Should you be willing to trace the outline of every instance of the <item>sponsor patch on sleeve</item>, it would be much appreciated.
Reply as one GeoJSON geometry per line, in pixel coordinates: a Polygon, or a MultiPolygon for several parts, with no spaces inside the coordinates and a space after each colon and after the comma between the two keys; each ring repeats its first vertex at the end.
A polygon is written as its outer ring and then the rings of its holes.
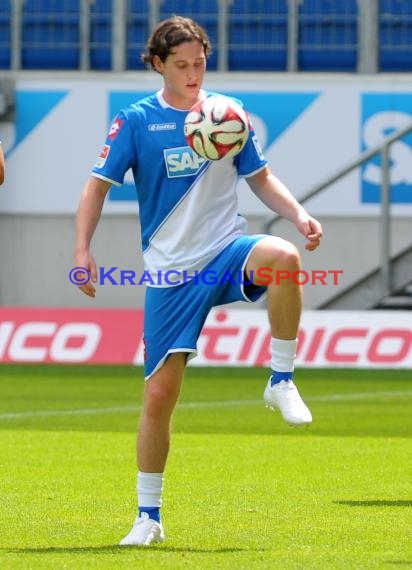
{"type": "Polygon", "coordinates": [[[109,140],[114,140],[117,136],[122,126],[124,121],[120,119],[116,119],[112,124],[109,131],[108,136],[109,140]]]}
{"type": "Polygon", "coordinates": [[[252,138],[253,143],[256,151],[258,155],[261,160],[265,160],[264,154],[260,144],[255,134],[252,138]]]}
{"type": "Polygon", "coordinates": [[[102,150],[95,164],[96,169],[97,168],[103,168],[106,162],[108,155],[110,151],[110,145],[104,145],[102,150]]]}

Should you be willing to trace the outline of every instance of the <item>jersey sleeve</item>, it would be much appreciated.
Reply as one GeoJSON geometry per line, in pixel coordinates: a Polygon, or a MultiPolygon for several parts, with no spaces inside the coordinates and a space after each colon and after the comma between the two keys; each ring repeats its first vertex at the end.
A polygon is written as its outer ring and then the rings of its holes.
{"type": "Polygon", "coordinates": [[[252,124],[249,117],[249,136],[244,148],[242,150],[235,158],[235,163],[239,176],[246,177],[251,176],[263,168],[268,163],[258,140],[252,124]]]}
{"type": "Polygon", "coordinates": [[[125,174],[131,168],[135,168],[137,164],[135,144],[130,122],[125,111],[121,111],[113,121],[110,128],[104,145],[92,170],[92,174],[99,178],[106,180],[118,186],[123,184],[125,174]]]}

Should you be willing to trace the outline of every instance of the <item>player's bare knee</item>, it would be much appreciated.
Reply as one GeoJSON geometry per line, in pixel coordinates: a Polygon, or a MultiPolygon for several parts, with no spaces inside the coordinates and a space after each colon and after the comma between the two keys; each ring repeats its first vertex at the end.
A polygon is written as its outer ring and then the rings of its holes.
{"type": "Polygon", "coordinates": [[[173,382],[159,382],[156,378],[152,378],[147,382],[145,394],[144,405],[146,412],[153,416],[162,415],[168,410],[173,410],[179,394],[179,389],[175,386],[173,382]]]}
{"type": "Polygon", "coordinates": [[[275,253],[273,261],[273,266],[278,269],[287,270],[293,272],[300,269],[300,256],[299,252],[295,246],[291,243],[286,241],[282,243],[282,247],[278,247],[275,253]]]}

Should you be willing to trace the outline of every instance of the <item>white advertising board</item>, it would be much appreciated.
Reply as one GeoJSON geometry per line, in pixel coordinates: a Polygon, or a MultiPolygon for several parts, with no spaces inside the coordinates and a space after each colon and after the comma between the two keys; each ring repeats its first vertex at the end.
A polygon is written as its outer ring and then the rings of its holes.
{"type": "MultiPolygon", "coordinates": [[[[205,87],[239,97],[245,103],[272,170],[287,184],[298,199],[358,156],[361,152],[378,144],[385,137],[412,121],[412,85],[407,76],[292,75],[278,74],[249,75],[209,73],[205,87]]],[[[111,121],[119,109],[158,89],[162,82],[157,74],[140,72],[123,76],[108,75],[46,78],[24,77],[16,81],[16,115],[13,123],[0,123],[0,131],[7,159],[7,180],[0,193],[0,212],[29,213],[73,213],[76,209],[81,190],[102,147],[111,121]]],[[[313,215],[379,216],[381,170],[380,157],[376,157],[335,184],[308,204],[313,215]]],[[[412,214],[412,133],[392,146],[390,171],[393,214],[408,216],[412,214]]],[[[133,197],[132,178],[127,174],[124,186],[111,192],[105,206],[105,213],[135,213],[138,205],[133,197]]],[[[239,208],[242,214],[270,214],[242,182],[239,187],[239,208]]]]}

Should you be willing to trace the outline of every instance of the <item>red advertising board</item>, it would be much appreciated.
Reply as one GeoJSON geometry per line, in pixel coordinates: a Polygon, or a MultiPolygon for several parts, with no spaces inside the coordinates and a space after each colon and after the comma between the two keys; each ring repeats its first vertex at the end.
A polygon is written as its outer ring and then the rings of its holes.
{"type": "Polygon", "coordinates": [[[0,362],[92,363],[104,363],[121,364],[133,362],[137,346],[142,336],[143,326],[143,312],[138,310],[81,309],[28,308],[0,308],[0,362]]]}
{"type": "MultiPolygon", "coordinates": [[[[112,309],[0,308],[0,362],[22,362],[112,364],[142,364],[144,357],[142,338],[143,330],[143,310],[112,309]]],[[[303,367],[341,367],[412,368],[412,312],[368,311],[308,311],[303,313],[300,330],[296,365],[303,367]]],[[[198,342],[198,356],[190,364],[201,366],[267,366],[269,362],[270,331],[265,310],[230,310],[216,309],[210,313],[198,342]]]]}

